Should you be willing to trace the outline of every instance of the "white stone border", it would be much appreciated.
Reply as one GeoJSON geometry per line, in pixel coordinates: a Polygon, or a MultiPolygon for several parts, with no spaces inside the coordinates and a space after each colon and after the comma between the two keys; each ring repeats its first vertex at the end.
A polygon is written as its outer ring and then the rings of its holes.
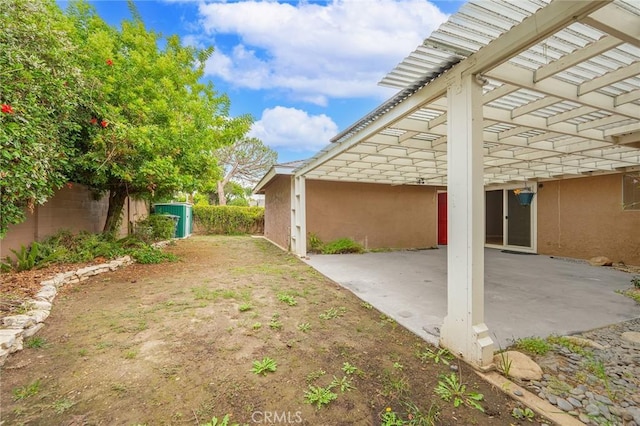
{"type": "MultiPolygon", "coordinates": [[[[127,255],[105,263],[86,267],[73,271],[57,274],[52,278],[41,282],[41,288],[32,299],[26,300],[22,305],[29,310],[24,314],[14,315],[5,317],[0,320],[0,367],[4,364],[9,354],[19,351],[23,349],[23,339],[32,336],[44,327],[44,320],[50,315],[53,301],[57,294],[60,287],[66,284],[72,284],[87,280],[89,277],[118,269],[133,263],[133,259],[127,255]]],[[[162,246],[167,244],[163,243],[157,245],[162,246]]]]}

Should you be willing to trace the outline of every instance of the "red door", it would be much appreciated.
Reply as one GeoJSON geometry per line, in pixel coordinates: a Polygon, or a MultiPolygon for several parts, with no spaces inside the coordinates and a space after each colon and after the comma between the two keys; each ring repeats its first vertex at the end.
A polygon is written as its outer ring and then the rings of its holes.
{"type": "Polygon", "coordinates": [[[438,241],[438,245],[447,245],[447,193],[438,193],[438,241]]]}

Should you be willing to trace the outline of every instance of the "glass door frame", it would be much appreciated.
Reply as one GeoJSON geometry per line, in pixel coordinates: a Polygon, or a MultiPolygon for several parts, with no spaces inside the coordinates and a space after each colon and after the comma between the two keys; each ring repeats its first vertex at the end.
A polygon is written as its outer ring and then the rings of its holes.
{"type": "MultiPolygon", "coordinates": [[[[537,196],[534,196],[530,207],[530,236],[531,246],[529,247],[508,245],[508,202],[508,192],[518,188],[522,188],[525,184],[521,183],[519,184],[499,185],[495,186],[485,187],[485,192],[503,190],[502,203],[503,201],[502,212],[503,236],[503,245],[485,243],[485,247],[505,250],[509,250],[530,253],[537,253],[537,196]]],[[[537,182],[529,182],[527,185],[537,192],[537,182]]],[[[486,238],[486,227],[485,229],[485,240],[486,238]]],[[[485,218],[485,228],[486,226],[486,216],[485,218]]],[[[485,207],[485,216],[486,214],[486,205],[485,207]]],[[[486,203],[486,194],[485,201],[486,203]]]]}

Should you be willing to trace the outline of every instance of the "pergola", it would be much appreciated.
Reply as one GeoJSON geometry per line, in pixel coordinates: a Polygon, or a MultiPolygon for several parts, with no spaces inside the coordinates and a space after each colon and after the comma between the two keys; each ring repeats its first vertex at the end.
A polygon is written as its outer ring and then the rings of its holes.
{"type": "Polygon", "coordinates": [[[418,184],[448,186],[448,313],[441,330],[441,343],[479,368],[491,364],[494,347],[484,320],[484,185],[553,179],[640,170],[640,6],[632,0],[576,1],[519,0],[515,1],[480,0],[467,3],[381,81],[382,85],[399,89],[398,94],[337,136],[331,144],[295,171],[292,186],[292,250],[301,256],[306,255],[305,179],[393,184],[418,184]]]}

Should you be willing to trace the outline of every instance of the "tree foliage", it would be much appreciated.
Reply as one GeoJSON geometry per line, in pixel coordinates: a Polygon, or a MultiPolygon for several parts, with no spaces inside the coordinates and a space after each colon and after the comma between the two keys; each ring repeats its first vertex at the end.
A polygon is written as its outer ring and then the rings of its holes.
{"type": "Polygon", "coordinates": [[[227,202],[225,190],[227,184],[233,180],[251,184],[257,183],[262,176],[274,165],[277,160],[277,153],[270,148],[264,145],[262,141],[256,138],[243,138],[230,145],[225,146],[217,150],[216,155],[220,164],[224,169],[224,176],[217,183],[217,192],[218,200],[220,205],[226,205],[227,202]]]}
{"type": "Polygon", "coordinates": [[[0,103],[2,107],[0,113],[0,238],[4,235],[9,225],[24,221],[24,210],[43,203],[60,187],[67,181],[78,133],[75,112],[82,100],[86,82],[77,62],[77,51],[72,38],[73,26],[52,0],[0,0],[0,103]]]}
{"type": "Polygon", "coordinates": [[[82,113],[83,137],[79,145],[74,178],[97,193],[108,193],[110,202],[105,232],[115,231],[126,196],[163,196],[178,190],[195,191],[201,182],[213,180],[220,171],[211,152],[235,140],[248,130],[250,123],[249,117],[229,118],[229,98],[216,93],[212,85],[201,83],[205,61],[214,52],[211,48],[203,50],[182,46],[177,35],[164,39],[158,34],[147,30],[135,10],[133,20],[124,21],[119,30],[108,25],[84,2],[73,3],[69,13],[75,23],[77,42],[81,46],[83,66],[91,80],[90,104],[82,113]]]}

